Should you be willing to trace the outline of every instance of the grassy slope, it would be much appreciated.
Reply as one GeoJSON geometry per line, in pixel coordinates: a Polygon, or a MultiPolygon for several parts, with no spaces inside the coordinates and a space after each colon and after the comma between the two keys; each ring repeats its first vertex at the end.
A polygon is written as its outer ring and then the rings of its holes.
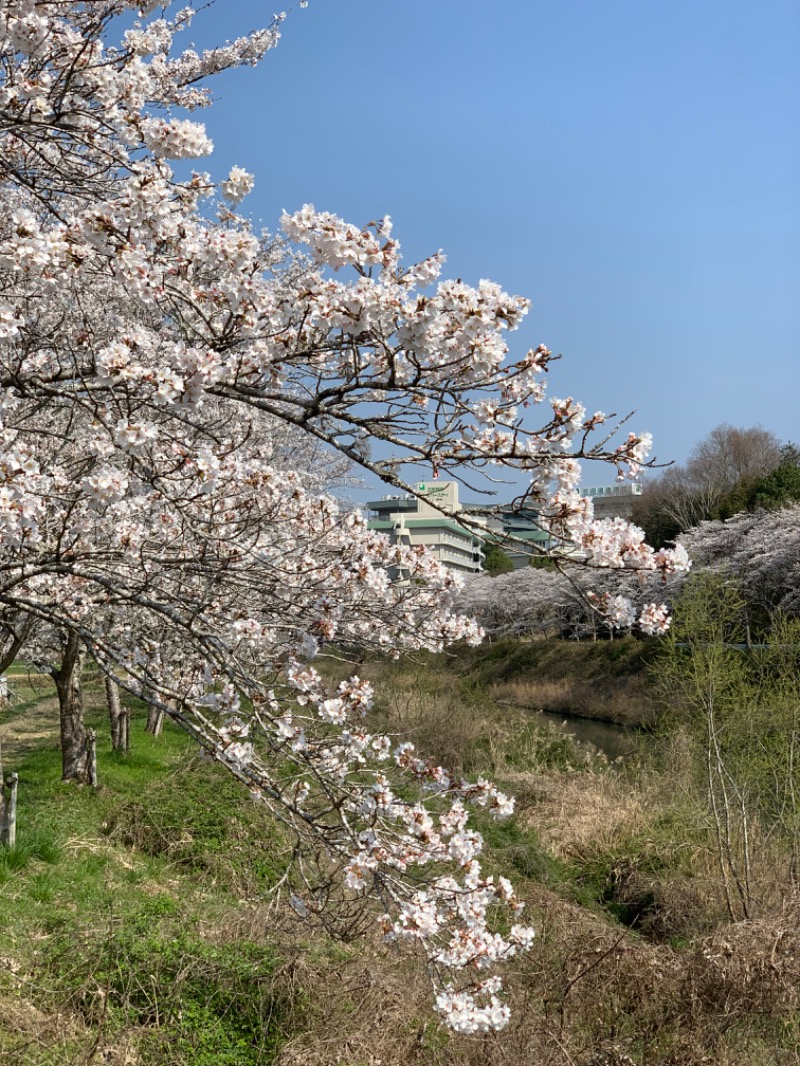
{"type": "Polygon", "coordinates": [[[500,640],[471,649],[459,649],[452,661],[457,670],[466,672],[476,685],[486,687],[497,700],[519,706],[610,721],[628,725],[648,724],[655,718],[656,708],[652,698],[648,671],[658,653],[658,642],[625,637],[614,641],[576,642],[558,640],[530,641],[500,640]]]}
{"type": "Polygon", "coordinates": [[[0,1061],[39,1065],[96,1061],[245,1066],[272,1061],[281,1007],[270,991],[277,964],[275,949],[261,939],[213,936],[213,929],[248,891],[257,894],[275,878],[268,827],[219,767],[187,764],[187,741],[169,726],[158,740],[143,733],[141,718],[135,720],[132,756],[121,757],[100,746],[101,788],[96,791],[60,784],[59,752],[43,727],[39,747],[15,752],[7,743],[4,758],[20,774],[18,844],[0,857],[0,955],[5,960],[0,981],[0,1061]]]}
{"type": "Polygon", "coordinates": [[[556,1065],[700,1066],[776,1066],[800,1062],[797,1021],[798,915],[776,907],[763,920],[738,927],[724,926],[714,888],[707,833],[691,804],[691,792],[643,772],[610,770],[576,752],[562,735],[539,733],[523,719],[491,708],[474,680],[427,665],[423,685],[415,669],[381,669],[386,695],[376,717],[471,773],[491,771],[520,796],[520,816],[509,824],[484,823],[491,867],[514,877],[541,935],[534,953],[515,964],[511,979],[514,1022],[502,1038],[455,1038],[435,1025],[421,968],[382,946],[375,937],[344,947],[298,924],[287,908],[271,904],[265,894],[284,866],[284,844],[274,825],[218,767],[198,761],[184,737],[168,727],[158,740],[143,734],[141,717],[134,719],[132,756],[111,755],[99,717],[101,787],[97,792],[60,785],[51,700],[11,714],[28,729],[10,728],[8,711],[0,721],[6,764],[20,774],[19,847],[0,856],[0,1061],[28,1066],[263,1066],[330,1066],[556,1065]]]}

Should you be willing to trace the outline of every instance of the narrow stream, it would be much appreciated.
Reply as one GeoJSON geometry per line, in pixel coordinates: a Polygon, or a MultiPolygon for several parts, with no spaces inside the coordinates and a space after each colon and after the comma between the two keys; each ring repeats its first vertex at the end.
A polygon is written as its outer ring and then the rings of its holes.
{"type": "Polygon", "coordinates": [[[575,737],[578,741],[591,744],[602,752],[611,760],[631,755],[639,749],[641,742],[641,734],[634,728],[604,721],[573,716],[567,716],[559,713],[521,708],[543,724],[550,724],[575,737]]]}

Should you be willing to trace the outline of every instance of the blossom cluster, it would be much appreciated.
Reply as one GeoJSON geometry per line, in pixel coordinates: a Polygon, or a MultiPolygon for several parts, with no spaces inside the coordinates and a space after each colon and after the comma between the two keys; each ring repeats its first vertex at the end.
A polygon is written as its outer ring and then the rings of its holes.
{"type": "MultiPolygon", "coordinates": [[[[431,962],[440,989],[435,1006],[452,1027],[465,1034],[503,1027],[509,1010],[498,997],[502,987],[498,976],[486,977],[486,971],[531,946],[534,930],[513,920],[524,909],[507,878],[483,875],[479,861],[483,845],[481,834],[469,827],[468,805],[483,807],[491,817],[506,818],[513,812],[513,802],[488,781],[455,780],[445,769],[417,755],[412,744],[404,741],[391,750],[386,737],[374,736],[357,725],[372,705],[371,686],[355,676],[340,684],[335,697],[328,697],[315,669],[295,665],[289,675],[300,705],[293,715],[284,714],[276,726],[277,739],[291,749],[300,773],[309,774],[322,764],[328,777],[341,784],[342,823],[328,833],[329,851],[342,834],[351,835],[351,856],[342,859],[344,888],[357,895],[378,887],[380,896],[393,900],[397,910],[380,918],[387,941],[407,941],[422,947],[431,962]],[[431,806],[406,798],[391,781],[391,765],[412,776],[437,799],[431,806]],[[402,877],[408,870],[432,865],[439,871],[422,890],[402,877]],[[511,912],[510,930],[505,936],[491,930],[491,923],[497,909],[511,912]],[[330,733],[327,743],[315,726],[319,722],[345,728],[330,733]],[[364,771],[370,759],[386,766],[368,778],[364,771]],[[350,828],[366,817],[367,826],[356,833],[350,828]]],[[[302,792],[302,802],[307,805],[310,787],[302,792]]]]}

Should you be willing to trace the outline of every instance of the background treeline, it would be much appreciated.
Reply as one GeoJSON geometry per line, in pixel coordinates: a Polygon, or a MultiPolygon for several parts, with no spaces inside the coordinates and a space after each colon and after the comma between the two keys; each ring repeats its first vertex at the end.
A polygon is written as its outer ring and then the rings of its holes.
{"type": "MultiPolygon", "coordinates": [[[[737,429],[723,424],[696,447],[685,467],[673,467],[647,482],[633,517],[656,547],[676,539],[688,550],[695,571],[706,570],[738,583],[747,610],[746,641],[767,637],[775,611],[791,616],[800,615],[800,449],[794,444],[781,445],[775,436],[762,428],[737,429]]],[[[522,636],[545,638],[595,639],[618,634],[596,607],[623,592],[639,607],[654,597],[653,589],[643,589],[634,573],[583,571],[571,564],[564,574],[551,565],[514,570],[502,565],[502,551],[496,547],[488,558],[492,570],[468,581],[462,594],[460,607],[476,616],[491,637],[522,636]]],[[[686,575],[671,577],[655,594],[674,606],[687,580],[686,575]]]]}
{"type": "Polygon", "coordinates": [[[685,464],[672,466],[659,475],[645,480],[643,495],[636,502],[632,518],[645,531],[649,543],[656,547],[661,547],[700,523],[709,520],[726,520],[739,513],[767,509],[774,510],[800,501],[800,449],[793,443],[782,444],[775,434],[761,427],[738,428],[723,423],[696,445],[685,464]]]}

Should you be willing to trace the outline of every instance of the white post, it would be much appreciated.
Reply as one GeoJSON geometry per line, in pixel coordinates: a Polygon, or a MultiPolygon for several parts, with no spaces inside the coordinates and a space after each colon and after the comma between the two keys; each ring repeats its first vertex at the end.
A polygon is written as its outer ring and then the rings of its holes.
{"type": "Polygon", "coordinates": [[[3,843],[9,848],[14,848],[16,843],[16,820],[17,804],[18,774],[12,772],[5,782],[8,792],[6,801],[3,822],[3,843]]]}
{"type": "Polygon", "coordinates": [[[87,729],[86,736],[87,770],[88,784],[93,787],[97,787],[98,780],[97,775],[96,736],[95,729],[87,729]]]}

